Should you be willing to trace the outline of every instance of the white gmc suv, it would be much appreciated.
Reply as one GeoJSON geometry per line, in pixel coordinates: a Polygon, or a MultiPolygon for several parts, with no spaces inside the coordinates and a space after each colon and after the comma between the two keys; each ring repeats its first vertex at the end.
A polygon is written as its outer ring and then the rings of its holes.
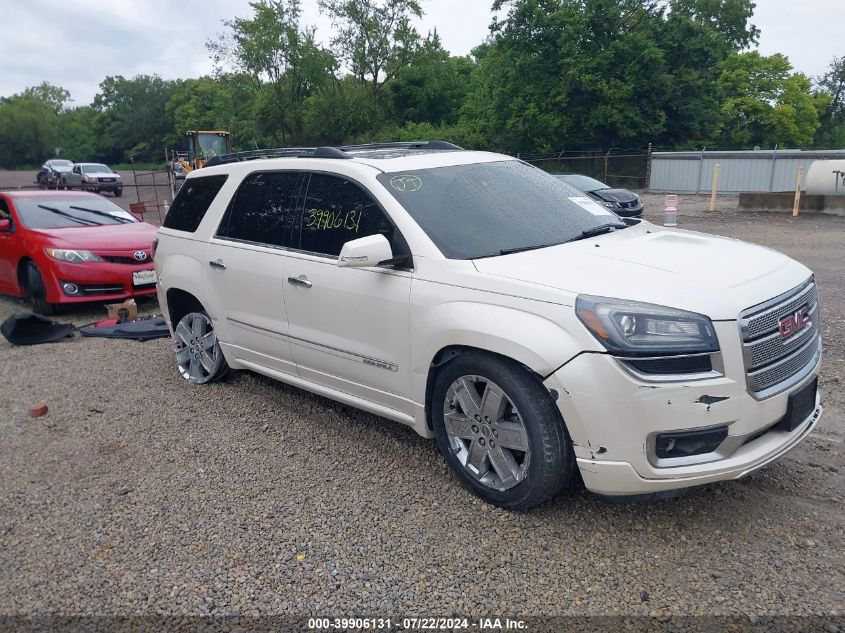
{"type": "Polygon", "coordinates": [[[552,498],[579,474],[588,489],[604,496],[661,495],[709,482],[739,478],[781,457],[809,434],[822,416],[817,381],[821,350],[817,289],[810,269],[778,252],[733,240],[622,219],[565,183],[517,159],[434,141],[334,148],[270,150],[219,157],[188,176],[159,230],[156,257],[159,301],[173,331],[175,360],[184,379],[199,385],[222,377],[230,368],[251,370],[411,426],[419,435],[435,438],[443,457],[464,484],[487,501],[506,508],[525,509],[552,498]]]}

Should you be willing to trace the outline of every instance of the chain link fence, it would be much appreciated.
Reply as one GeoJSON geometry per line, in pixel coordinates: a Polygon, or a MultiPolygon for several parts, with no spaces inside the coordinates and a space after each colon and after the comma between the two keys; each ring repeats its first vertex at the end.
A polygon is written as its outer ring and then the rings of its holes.
{"type": "Polygon", "coordinates": [[[516,155],[521,159],[537,166],[552,174],[576,173],[592,177],[614,187],[643,190],[648,188],[650,165],[650,152],[614,152],[610,150],[605,152],[573,153],[561,152],[557,154],[535,155],[516,155]]]}
{"type": "Polygon", "coordinates": [[[131,212],[143,220],[157,226],[163,222],[164,216],[173,196],[169,173],[165,171],[130,171],[124,179],[124,197],[131,212]]]}

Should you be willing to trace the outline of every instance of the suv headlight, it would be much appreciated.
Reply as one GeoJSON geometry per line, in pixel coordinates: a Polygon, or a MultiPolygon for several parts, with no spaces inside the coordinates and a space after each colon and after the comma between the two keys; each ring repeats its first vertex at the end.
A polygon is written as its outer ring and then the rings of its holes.
{"type": "Polygon", "coordinates": [[[614,355],[648,357],[687,354],[701,354],[718,351],[719,347],[714,328],[709,318],[703,315],[663,306],[618,299],[581,295],[576,300],[576,314],[590,332],[614,355]]]}
{"type": "Polygon", "coordinates": [[[89,262],[98,262],[103,261],[100,257],[92,252],[83,250],[73,250],[46,248],[45,251],[47,255],[56,260],[77,264],[89,262]]]}

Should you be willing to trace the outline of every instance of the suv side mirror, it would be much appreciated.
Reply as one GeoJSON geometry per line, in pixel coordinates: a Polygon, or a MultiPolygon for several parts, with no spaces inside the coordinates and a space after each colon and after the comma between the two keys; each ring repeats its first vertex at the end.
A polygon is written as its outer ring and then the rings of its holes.
{"type": "Polygon", "coordinates": [[[384,235],[376,234],[346,242],[343,246],[337,261],[337,267],[368,267],[375,266],[384,261],[392,259],[393,255],[390,243],[384,235]]]}
{"type": "Polygon", "coordinates": [[[6,218],[2,218],[0,221],[0,232],[10,232],[12,227],[10,219],[6,218]]]}

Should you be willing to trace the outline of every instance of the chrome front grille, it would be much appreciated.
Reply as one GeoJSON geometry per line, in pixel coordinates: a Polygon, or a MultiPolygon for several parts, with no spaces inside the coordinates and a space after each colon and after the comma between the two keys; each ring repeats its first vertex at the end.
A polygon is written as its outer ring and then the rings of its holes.
{"type": "Polygon", "coordinates": [[[817,361],[820,353],[820,312],[815,284],[812,279],[792,291],[746,310],[740,315],[739,324],[743,345],[743,354],[749,391],[757,398],[766,397],[787,388],[804,377],[817,361]],[[782,320],[807,307],[808,321],[798,332],[786,338],[782,338],[779,327],[782,320]]]}

